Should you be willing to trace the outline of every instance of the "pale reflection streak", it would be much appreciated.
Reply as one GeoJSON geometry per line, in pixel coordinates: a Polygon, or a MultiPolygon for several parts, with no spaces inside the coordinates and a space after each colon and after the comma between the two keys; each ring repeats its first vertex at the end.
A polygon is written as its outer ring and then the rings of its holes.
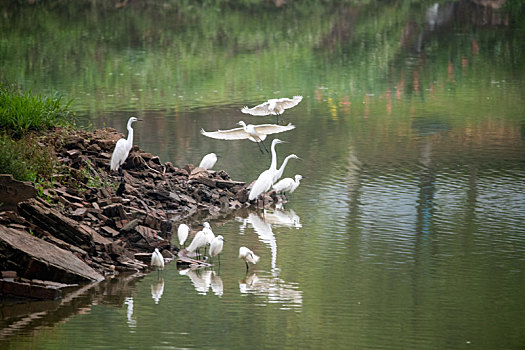
{"type": "Polygon", "coordinates": [[[124,303],[126,306],[127,304],[127,323],[130,328],[135,328],[136,326],[136,321],[133,317],[134,305],[134,300],[132,296],[130,297],[126,297],[124,303]]]}
{"type": "Polygon", "coordinates": [[[247,218],[236,218],[243,223],[240,227],[240,233],[243,234],[247,226],[250,225],[258,235],[260,241],[267,245],[271,251],[271,276],[260,277],[253,273],[245,276],[245,278],[239,282],[239,289],[242,294],[254,294],[267,296],[269,303],[277,303],[290,304],[294,306],[298,306],[302,305],[302,291],[298,289],[298,285],[287,283],[278,277],[280,270],[277,266],[277,242],[271,226],[289,227],[298,229],[302,227],[299,216],[292,210],[281,210],[277,209],[273,211],[265,210],[262,216],[255,213],[250,213],[247,218]]]}
{"type": "Polygon", "coordinates": [[[211,287],[214,294],[220,297],[223,295],[223,288],[224,290],[222,279],[215,271],[207,269],[196,269],[189,268],[185,269],[179,270],[179,274],[189,277],[194,287],[198,294],[206,295],[211,287]]]}
{"type": "Polygon", "coordinates": [[[152,298],[155,302],[155,304],[158,304],[163,294],[164,290],[164,280],[163,278],[159,278],[154,284],[151,284],[151,292],[152,298]]]}

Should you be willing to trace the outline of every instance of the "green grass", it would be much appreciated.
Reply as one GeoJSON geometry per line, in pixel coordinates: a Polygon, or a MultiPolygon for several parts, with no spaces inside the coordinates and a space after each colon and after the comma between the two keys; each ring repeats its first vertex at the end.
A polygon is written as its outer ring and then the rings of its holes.
{"type": "Polygon", "coordinates": [[[0,134],[0,173],[12,174],[14,178],[23,181],[30,181],[35,182],[40,178],[50,178],[53,173],[54,168],[57,161],[53,151],[50,146],[46,147],[39,144],[36,136],[31,134],[24,135],[19,139],[14,139],[10,136],[6,134],[0,134]]]}
{"type": "Polygon", "coordinates": [[[73,114],[69,109],[71,101],[64,103],[61,97],[56,96],[51,98],[38,95],[32,95],[31,92],[23,92],[16,88],[7,86],[3,84],[0,87],[0,129],[4,131],[15,138],[20,138],[25,133],[29,131],[35,131],[49,129],[56,126],[66,126],[72,124],[73,114]]]}

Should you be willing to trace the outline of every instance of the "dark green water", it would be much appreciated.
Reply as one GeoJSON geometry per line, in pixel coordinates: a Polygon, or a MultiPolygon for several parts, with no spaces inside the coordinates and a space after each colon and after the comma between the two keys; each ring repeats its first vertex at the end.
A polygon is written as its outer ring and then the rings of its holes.
{"type": "Polygon", "coordinates": [[[509,349],[522,348],[525,343],[525,172],[525,10],[517,1],[496,9],[467,2],[388,1],[331,6],[317,6],[311,3],[278,9],[253,7],[226,8],[133,2],[121,9],[92,2],[47,7],[3,7],[0,48],[1,78],[37,93],[58,93],[72,100],[81,125],[112,126],[123,132],[129,115],[137,115],[146,121],[135,124],[135,144],[179,166],[199,162],[204,153],[215,152],[221,156],[215,168],[225,170],[236,180],[251,181],[271,163],[250,141],[221,141],[202,137],[200,130],[230,129],[240,120],[255,124],[275,122],[275,117],[253,117],[239,112],[244,105],[252,106],[273,97],[305,96],[299,105],[285,112],[280,121],[297,125],[295,130],[278,135],[289,143],[277,146],[279,164],[286,155],[296,153],[302,161],[290,160],[284,177],[301,174],[306,177],[282,209],[260,213],[244,211],[210,223],[215,232],[226,239],[220,267],[209,271],[177,271],[175,264],[168,265],[160,282],[155,272],[133,280],[117,279],[81,290],[60,302],[26,304],[1,307],[0,344],[7,349],[32,348],[199,348],[509,349]],[[249,247],[262,257],[247,276],[236,252],[242,244],[249,247]]]}

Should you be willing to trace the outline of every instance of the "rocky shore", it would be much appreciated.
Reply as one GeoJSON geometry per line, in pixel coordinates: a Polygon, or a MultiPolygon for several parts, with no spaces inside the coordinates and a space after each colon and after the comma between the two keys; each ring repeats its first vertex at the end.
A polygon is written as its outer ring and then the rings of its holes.
{"type": "Polygon", "coordinates": [[[250,205],[246,183],[232,180],[225,171],[208,171],[189,164],[179,168],[168,162],[162,163],[159,158],[134,146],[124,166],[124,184],[116,172],[109,172],[109,163],[116,140],[124,136],[113,129],[107,128],[92,132],[60,129],[39,138],[43,147],[53,146],[61,169],[46,188],[16,181],[5,174],[0,179],[0,267],[3,275],[0,284],[0,296],[21,295],[39,298],[38,291],[27,290],[27,285],[48,285],[51,289],[66,285],[103,280],[105,275],[146,269],[151,252],[158,246],[166,259],[174,259],[179,248],[170,241],[180,222],[189,222],[197,213],[202,220],[217,218],[225,213],[250,205]]]}

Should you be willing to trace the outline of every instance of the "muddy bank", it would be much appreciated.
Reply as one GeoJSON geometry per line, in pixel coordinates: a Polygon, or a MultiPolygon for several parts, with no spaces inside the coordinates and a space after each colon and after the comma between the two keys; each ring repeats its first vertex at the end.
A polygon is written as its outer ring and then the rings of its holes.
{"type": "Polygon", "coordinates": [[[124,135],[111,128],[91,132],[60,129],[39,139],[43,146],[53,145],[61,170],[52,178],[51,187],[31,189],[32,185],[15,181],[4,177],[0,191],[7,204],[0,208],[0,251],[0,271],[14,271],[18,278],[37,278],[63,283],[72,283],[100,280],[105,275],[123,272],[134,272],[147,268],[147,260],[143,257],[158,247],[166,258],[174,258],[179,248],[171,242],[171,236],[181,222],[188,222],[199,213],[199,220],[212,220],[240,208],[250,206],[246,183],[232,180],[225,171],[208,171],[189,164],[180,168],[169,162],[162,163],[159,158],[134,146],[124,166],[124,183],[120,182],[118,172],[109,172],[109,162],[116,141],[124,135]],[[50,244],[54,247],[46,260],[31,251],[51,251],[50,244]],[[13,240],[13,233],[35,238],[27,241],[13,240]],[[32,249],[22,249],[30,243],[32,249]],[[75,271],[71,270],[74,261],[75,271]]]}

